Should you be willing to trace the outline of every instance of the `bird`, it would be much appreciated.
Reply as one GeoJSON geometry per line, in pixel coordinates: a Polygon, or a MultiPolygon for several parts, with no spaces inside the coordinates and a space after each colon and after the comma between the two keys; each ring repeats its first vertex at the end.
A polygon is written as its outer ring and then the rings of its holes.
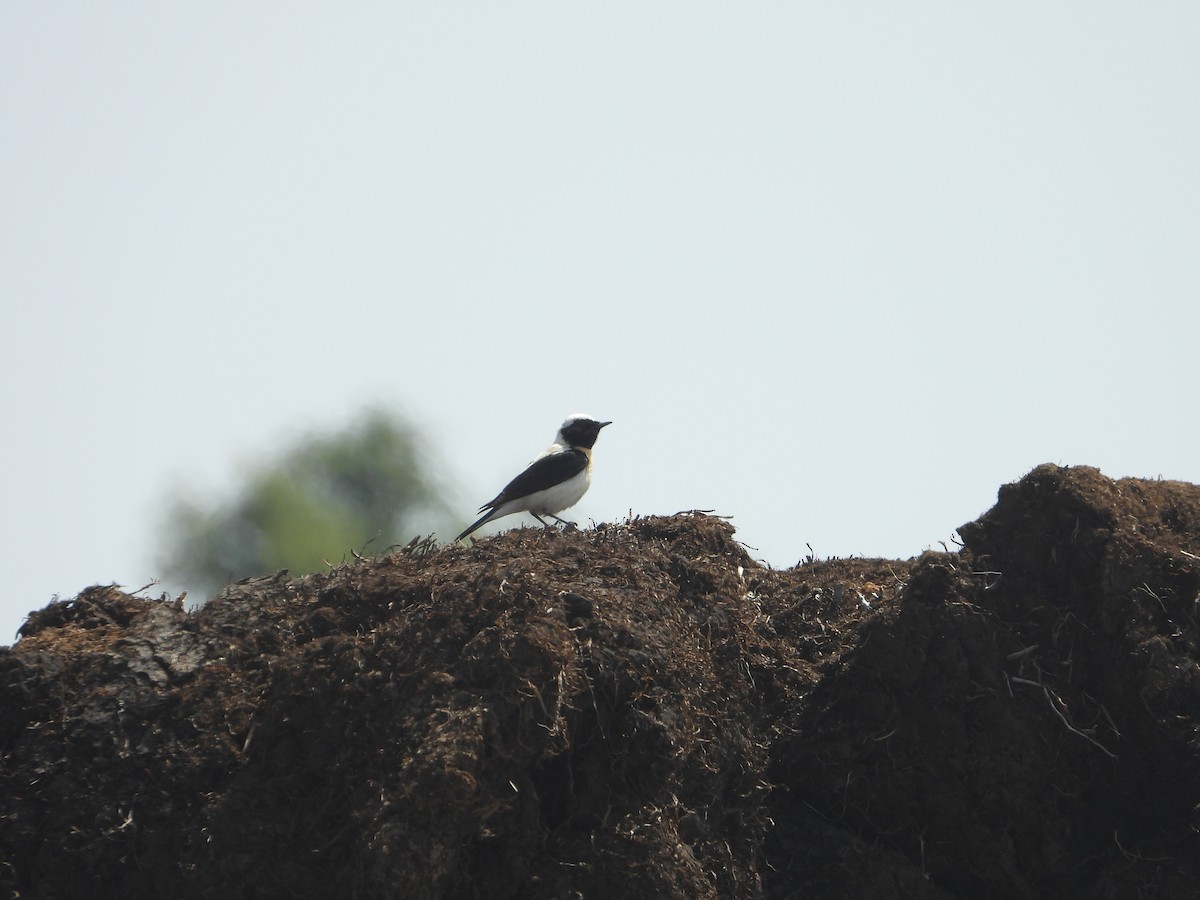
{"type": "Polygon", "coordinates": [[[548,525],[542,516],[547,515],[561,524],[567,523],[556,514],[575,505],[587,491],[591,481],[592,449],[601,429],[613,423],[575,413],[567,418],[557,432],[554,442],[504,487],[496,497],[479,508],[481,516],[454,540],[461,541],[490,520],[520,512],[530,512],[543,526],[548,525]]]}

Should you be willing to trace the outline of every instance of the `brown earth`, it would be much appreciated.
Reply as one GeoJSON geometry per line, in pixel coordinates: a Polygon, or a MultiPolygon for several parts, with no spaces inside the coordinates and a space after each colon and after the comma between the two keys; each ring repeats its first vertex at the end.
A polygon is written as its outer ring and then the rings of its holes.
{"type": "Polygon", "coordinates": [[[965,549],[908,561],[814,560],[780,572],[752,562],[725,521],[701,514],[642,518],[585,532],[518,529],[469,547],[416,543],[400,552],[294,580],[283,575],[236,584],[198,612],[100,586],[31,615],[17,644],[0,655],[0,896],[80,898],[423,897],[1105,898],[1198,896],[1200,859],[1200,487],[1176,482],[1107,479],[1093,469],[1043,466],[1001,491],[995,509],[960,529],[965,549]]]}

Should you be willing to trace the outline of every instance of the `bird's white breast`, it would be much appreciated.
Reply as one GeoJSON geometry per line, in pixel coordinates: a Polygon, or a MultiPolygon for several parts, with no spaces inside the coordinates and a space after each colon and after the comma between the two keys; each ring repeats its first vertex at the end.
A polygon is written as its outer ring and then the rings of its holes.
{"type": "Polygon", "coordinates": [[[576,505],[590,487],[591,468],[589,460],[589,465],[566,481],[547,489],[534,493],[528,497],[525,507],[528,511],[538,514],[555,514],[576,505]]]}

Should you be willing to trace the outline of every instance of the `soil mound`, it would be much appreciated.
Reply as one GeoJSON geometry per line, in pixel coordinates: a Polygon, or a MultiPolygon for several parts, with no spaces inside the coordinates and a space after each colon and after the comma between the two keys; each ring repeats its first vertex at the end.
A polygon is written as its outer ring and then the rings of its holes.
{"type": "Polygon", "coordinates": [[[754,563],[723,520],[702,514],[641,518],[588,531],[515,530],[470,547],[415,543],[399,552],[294,580],[283,574],[236,584],[198,612],[100,586],[31,615],[16,646],[0,650],[0,897],[590,897],[1192,897],[1200,868],[1200,488],[1182,483],[1108,479],[1093,469],[1043,466],[1001,491],[996,507],[962,529],[963,550],[911,560],[810,560],[783,572],[754,563]]]}

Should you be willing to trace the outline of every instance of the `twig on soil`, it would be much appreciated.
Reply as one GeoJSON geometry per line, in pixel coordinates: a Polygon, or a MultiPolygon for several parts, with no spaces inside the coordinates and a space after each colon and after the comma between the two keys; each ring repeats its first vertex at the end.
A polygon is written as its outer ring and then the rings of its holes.
{"type": "Polygon", "coordinates": [[[1034,644],[1007,655],[1006,659],[1012,661],[1027,656],[1038,648],[1039,644],[1034,644]]]}
{"type": "Polygon", "coordinates": [[[1010,676],[1010,680],[1013,682],[1030,686],[1045,688],[1041,682],[1035,681],[1018,676],[1010,676]]]}
{"type": "MultiPolygon", "coordinates": [[[[1108,713],[1105,707],[1101,704],[1097,703],[1101,712],[1107,721],[1111,729],[1118,738],[1121,737],[1121,733],[1112,718],[1108,713]]],[[[1089,698],[1096,702],[1094,698],[1089,698]]]]}
{"type": "Polygon", "coordinates": [[[1150,588],[1148,584],[1143,583],[1139,589],[1158,602],[1158,603],[1164,614],[1168,612],[1162,598],[1150,588]]]}
{"type": "Polygon", "coordinates": [[[1147,857],[1137,853],[1132,853],[1126,850],[1121,844],[1118,837],[1118,832],[1114,828],[1114,842],[1120,851],[1127,859],[1148,862],[1160,862],[1173,861],[1173,857],[1166,856],[1156,857],[1147,857]]]}
{"type": "Polygon", "coordinates": [[[995,579],[985,581],[983,589],[986,592],[991,591],[998,587],[1003,578],[1003,573],[998,571],[984,570],[973,570],[968,573],[973,576],[981,576],[987,579],[995,579]]]}
{"type": "MultiPolygon", "coordinates": [[[[1116,759],[1117,755],[1106,748],[1100,743],[1089,735],[1071,725],[1065,716],[1054,702],[1056,698],[1048,688],[1043,686],[1043,690],[1050,706],[1059,718],[1070,731],[1084,738],[1094,745],[1111,758],[1116,759]]],[[[1058,703],[1063,703],[1060,699],[1058,703]]]]}

